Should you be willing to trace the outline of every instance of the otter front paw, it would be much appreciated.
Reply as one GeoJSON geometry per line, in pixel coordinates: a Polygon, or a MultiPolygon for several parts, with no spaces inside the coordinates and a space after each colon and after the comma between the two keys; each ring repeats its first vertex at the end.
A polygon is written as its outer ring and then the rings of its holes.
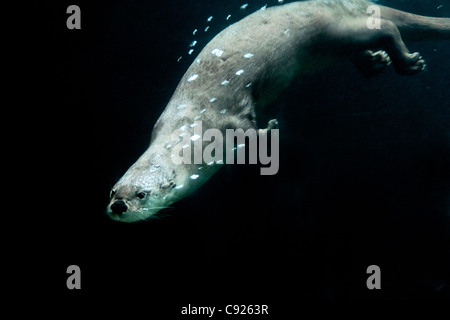
{"type": "Polygon", "coordinates": [[[367,51],[371,58],[370,61],[373,69],[376,70],[383,70],[387,68],[391,63],[391,60],[389,56],[385,51],[381,50],[374,52],[370,50],[367,51]]]}
{"type": "Polygon", "coordinates": [[[266,133],[272,129],[277,128],[278,128],[278,123],[277,119],[273,119],[269,121],[268,124],[267,128],[263,129],[259,129],[258,132],[259,134],[266,133]]]}
{"type": "Polygon", "coordinates": [[[413,75],[425,70],[426,69],[426,65],[425,61],[421,55],[417,52],[410,54],[408,53],[405,60],[400,63],[396,65],[394,65],[396,70],[398,74],[405,75],[413,75]]]}
{"type": "Polygon", "coordinates": [[[362,53],[355,55],[352,59],[355,65],[363,76],[368,78],[376,76],[385,70],[392,62],[388,54],[383,50],[381,50],[374,52],[370,50],[367,50],[362,53]]]}

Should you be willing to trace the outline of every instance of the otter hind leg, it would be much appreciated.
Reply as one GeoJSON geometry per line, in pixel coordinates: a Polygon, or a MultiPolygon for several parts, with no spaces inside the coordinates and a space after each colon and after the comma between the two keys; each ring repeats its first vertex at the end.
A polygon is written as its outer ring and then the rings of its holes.
{"type": "Polygon", "coordinates": [[[374,52],[371,50],[367,50],[357,54],[352,57],[351,56],[351,60],[358,70],[363,76],[368,78],[373,77],[385,71],[392,62],[389,56],[385,51],[381,50],[374,52]]]}
{"type": "MultiPolygon", "coordinates": [[[[403,75],[413,75],[424,70],[426,66],[425,62],[419,53],[410,53],[402,39],[399,31],[395,24],[388,20],[381,19],[380,29],[368,29],[366,19],[351,19],[350,21],[336,25],[329,25],[327,31],[329,36],[336,41],[336,45],[342,48],[351,56],[356,52],[364,51],[368,48],[379,48],[387,52],[397,73],[403,75]]],[[[382,53],[378,53],[379,57],[375,57],[375,59],[382,58],[382,53]]],[[[369,67],[365,66],[366,71],[369,67]]]]}

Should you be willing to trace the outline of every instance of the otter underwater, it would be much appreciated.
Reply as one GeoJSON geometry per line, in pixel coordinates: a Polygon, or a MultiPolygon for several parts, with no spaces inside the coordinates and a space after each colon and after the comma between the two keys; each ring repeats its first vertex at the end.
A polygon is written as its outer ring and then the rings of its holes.
{"type": "Polygon", "coordinates": [[[145,220],[195,191],[221,168],[223,163],[220,159],[204,159],[193,163],[174,161],[174,155],[187,150],[186,141],[194,141],[203,135],[203,141],[209,141],[205,135],[208,130],[215,133],[214,138],[221,134],[224,138],[228,130],[250,133],[264,137],[277,125],[276,120],[262,123],[262,119],[273,119],[277,109],[268,107],[295,78],[318,71],[347,59],[366,77],[373,77],[392,66],[399,75],[414,75],[424,70],[426,66],[424,58],[417,52],[410,52],[403,41],[450,40],[450,18],[425,17],[389,8],[363,0],[318,0],[294,2],[257,11],[228,27],[212,39],[197,56],[182,78],[163,112],[154,126],[149,147],[118,181],[111,190],[111,199],[106,211],[112,219],[123,222],[133,222],[145,220]],[[368,21],[375,22],[376,27],[370,27],[368,21]],[[378,9],[379,17],[372,17],[378,9]]]}

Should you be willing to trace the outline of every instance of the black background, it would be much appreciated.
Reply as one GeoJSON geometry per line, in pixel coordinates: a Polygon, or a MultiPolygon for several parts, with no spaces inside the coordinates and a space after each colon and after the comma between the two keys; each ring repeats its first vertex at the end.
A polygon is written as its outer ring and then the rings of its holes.
{"type": "MultiPolygon", "coordinates": [[[[133,225],[113,222],[105,214],[110,188],[148,146],[151,129],[196,53],[220,30],[266,4],[275,5],[276,1],[250,1],[246,13],[238,9],[244,1],[78,1],[82,15],[82,30],[67,30],[66,25],[68,1],[44,1],[40,6],[47,18],[39,30],[37,51],[42,55],[32,81],[43,104],[30,111],[37,143],[29,151],[35,157],[32,166],[39,168],[39,183],[32,187],[38,198],[36,231],[32,253],[42,268],[42,282],[48,292],[64,299],[107,297],[116,303],[145,299],[150,313],[164,308],[168,314],[177,314],[187,304],[220,306],[233,303],[270,304],[275,311],[301,304],[308,299],[450,299],[450,228],[450,124],[448,42],[407,43],[411,51],[420,51],[427,60],[428,70],[413,77],[398,76],[392,69],[374,79],[362,79],[349,62],[313,75],[298,79],[276,103],[280,108],[280,170],[276,176],[260,176],[258,166],[226,166],[196,193],[174,205],[174,209],[159,219],[133,225]],[[73,264],[80,266],[82,273],[82,290],[72,292],[66,288],[66,268],[73,264]],[[381,290],[368,290],[366,268],[373,264],[381,266],[381,290]],[[188,56],[189,42],[198,40],[194,55],[188,56]],[[212,15],[215,19],[207,24],[206,19],[212,15]]],[[[384,4],[421,14],[449,16],[448,5],[436,10],[441,1],[385,1],[384,4]]]]}

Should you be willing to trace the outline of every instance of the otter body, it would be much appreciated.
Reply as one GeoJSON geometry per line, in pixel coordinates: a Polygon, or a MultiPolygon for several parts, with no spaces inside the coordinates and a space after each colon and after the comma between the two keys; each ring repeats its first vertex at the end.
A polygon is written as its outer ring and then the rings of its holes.
{"type": "Polygon", "coordinates": [[[373,13],[367,10],[373,3],[362,0],[323,0],[317,1],[296,2],[257,11],[222,31],[202,50],[181,80],[166,108],[155,125],[149,148],[113,187],[107,213],[113,219],[126,222],[144,220],[194,191],[214,174],[219,168],[220,164],[174,164],[172,150],[180,141],[183,134],[193,135],[195,121],[201,121],[203,129],[216,128],[225,135],[225,129],[258,129],[266,127],[258,122],[260,116],[266,112],[271,102],[298,76],[316,71],[345,59],[350,59],[363,74],[368,77],[376,75],[391,64],[400,75],[413,75],[425,69],[425,62],[418,53],[410,53],[402,40],[402,36],[407,40],[450,40],[450,19],[423,17],[380,6],[379,28],[370,29],[367,23],[373,13]]]}

